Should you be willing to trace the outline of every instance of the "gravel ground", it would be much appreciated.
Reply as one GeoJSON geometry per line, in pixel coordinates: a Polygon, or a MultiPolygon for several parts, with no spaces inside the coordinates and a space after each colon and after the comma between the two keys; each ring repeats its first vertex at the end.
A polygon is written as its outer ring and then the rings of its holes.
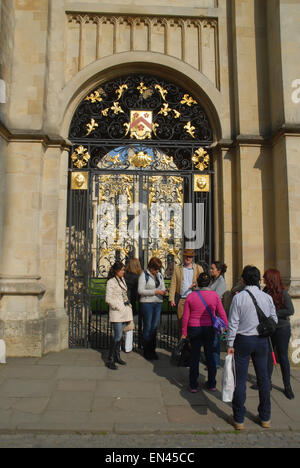
{"type": "MultiPolygon", "coordinates": [[[[0,434],[0,448],[97,448],[116,449],[149,448],[160,449],[173,448],[175,452],[177,449],[208,448],[300,448],[300,433],[290,431],[284,432],[260,431],[255,433],[236,433],[204,434],[181,434],[172,435],[158,434],[136,435],[100,434],[63,434],[59,435],[51,434],[0,434]]],[[[130,454],[130,450],[126,453],[130,454]]]]}

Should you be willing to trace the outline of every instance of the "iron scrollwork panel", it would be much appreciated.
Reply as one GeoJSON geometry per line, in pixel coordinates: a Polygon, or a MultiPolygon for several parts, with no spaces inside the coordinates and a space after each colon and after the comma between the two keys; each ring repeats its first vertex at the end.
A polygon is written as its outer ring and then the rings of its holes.
{"type": "Polygon", "coordinates": [[[170,261],[180,262],[183,242],[183,216],[184,178],[177,175],[112,174],[94,174],[93,178],[92,201],[93,205],[92,264],[92,273],[94,277],[106,278],[110,267],[117,259],[125,262],[134,257],[139,258],[145,268],[151,256],[157,256],[163,260],[163,269],[167,272],[170,261]]]}
{"type": "Polygon", "coordinates": [[[162,261],[163,267],[162,271],[166,279],[170,279],[175,264],[180,264],[184,239],[183,234],[184,181],[184,177],[176,174],[172,175],[167,174],[163,175],[157,175],[143,176],[143,189],[148,200],[149,234],[146,242],[143,243],[143,250],[145,258],[147,261],[153,256],[160,258],[162,261]]]}
{"type": "Polygon", "coordinates": [[[138,250],[137,239],[133,236],[128,235],[128,230],[129,216],[128,218],[129,207],[133,205],[137,195],[137,191],[136,187],[138,183],[137,176],[128,174],[96,174],[93,174],[93,196],[92,200],[93,206],[93,212],[92,273],[94,277],[102,278],[106,278],[112,264],[117,260],[125,262],[130,258],[138,255],[138,250]]]}
{"type": "Polygon", "coordinates": [[[146,142],[155,147],[159,145],[167,156],[172,156],[178,169],[189,170],[193,169],[190,151],[185,152],[185,148],[191,145],[201,152],[203,147],[208,147],[212,142],[212,132],[208,118],[204,110],[197,100],[178,85],[149,75],[134,74],[122,77],[111,82],[105,83],[86,96],[77,108],[72,120],[69,137],[74,144],[74,148],[71,157],[73,166],[79,168],[88,166],[95,167],[107,152],[105,146],[111,142],[120,142],[120,146],[142,142],[146,142]]]}
{"type": "Polygon", "coordinates": [[[66,263],[67,267],[66,284],[66,295],[67,307],[69,315],[70,339],[70,346],[87,346],[88,339],[87,335],[87,331],[89,316],[89,275],[90,253],[89,226],[89,194],[88,190],[69,190],[68,213],[68,220],[66,241],[67,241],[66,249],[67,255],[66,263]]]}

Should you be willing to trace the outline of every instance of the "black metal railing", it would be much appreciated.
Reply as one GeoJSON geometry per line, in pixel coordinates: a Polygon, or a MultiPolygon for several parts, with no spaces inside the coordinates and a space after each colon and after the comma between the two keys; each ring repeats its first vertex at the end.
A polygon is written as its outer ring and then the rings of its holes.
{"type": "MultiPolygon", "coordinates": [[[[113,334],[111,325],[109,322],[109,316],[104,294],[101,296],[94,297],[91,299],[93,306],[93,311],[90,317],[88,331],[88,344],[91,348],[98,349],[105,349],[109,347],[110,341],[113,334]]],[[[163,304],[157,336],[157,347],[165,349],[172,349],[176,346],[178,334],[177,321],[177,314],[175,309],[171,308],[169,303],[166,299],[163,304]]],[[[137,313],[134,317],[134,322],[135,326],[133,336],[133,345],[135,350],[142,348],[143,324],[139,304],[137,304],[137,313]]]]}

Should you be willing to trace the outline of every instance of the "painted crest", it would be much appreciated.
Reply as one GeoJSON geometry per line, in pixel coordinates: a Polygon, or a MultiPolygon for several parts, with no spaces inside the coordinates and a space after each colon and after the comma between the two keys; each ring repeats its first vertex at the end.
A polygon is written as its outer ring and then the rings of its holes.
{"type": "Polygon", "coordinates": [[[152,111],[148,111],[132,110],[130,113],[130,137],[133,138],[140,139],[138,140],[150,139],[152,135],[152,111]]]}

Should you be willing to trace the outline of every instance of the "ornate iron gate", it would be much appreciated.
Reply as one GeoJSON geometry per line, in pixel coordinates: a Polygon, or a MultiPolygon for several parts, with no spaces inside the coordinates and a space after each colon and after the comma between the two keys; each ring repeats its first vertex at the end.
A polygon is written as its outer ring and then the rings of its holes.
{"type": "MultiPolygon", "coordinates": [[[[105,282],[110,267],[117,259],[126,262],[131,258],[139,258],[143,268],[147,267],[148,260],[154,255],[162,259],[165,281],[170,280],[174,264],[180,264],[183,246],[195,247],[196,261],[205,267],[211,262],[212,252],[211,180],[212,176],[208,149],[213,140],[208,120],[202,108],[195,99],[175,84],[146,75],[130,75],[102,85],[84,99],[74,114],[69,137],[74,145],[70,155],[68,203],[67,242],[66,299],[70,322],[70,347],[91,346],[99,348],[107,347],[111,332],[108,320],[108,309],[105,303],[105,282]]],[[[177,331],[176,311],[170,309],[167,300],[163,306],[159,335],[159,347],[171,347],[176,343],[177,331]]],[[[136,326],[135,341],[139,343],[141,324],[139,319],[136,326]]]]}

